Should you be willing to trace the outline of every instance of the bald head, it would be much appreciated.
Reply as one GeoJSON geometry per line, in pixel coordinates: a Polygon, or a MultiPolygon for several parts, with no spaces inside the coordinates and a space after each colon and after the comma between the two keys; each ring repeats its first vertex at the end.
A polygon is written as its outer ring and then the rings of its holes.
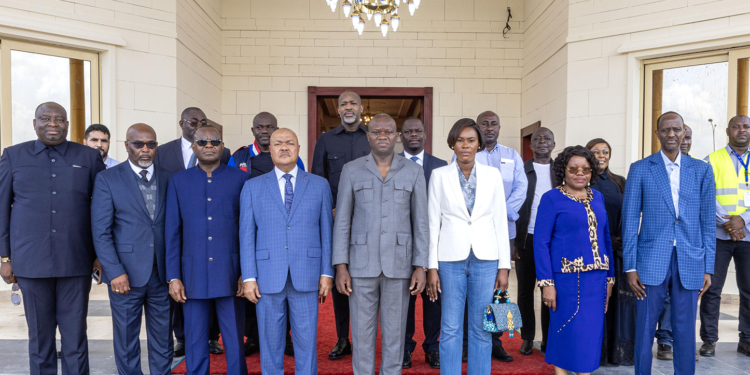
{"type": "Polygon", "coordinates": [[[149,167],[153,164],[157,149],[158,144],[156,140],[156,133],[152,127],[143,123],[136,123],[128,128],[126,132],[126,139],[125,144],[130,162],[145,169],[149,167]]]}
{"type": "Polygon", "coordinates": [[[41,114],[46,112],[53,111],[63,114],[67,121],[67,113],[65,109],[59,104],[55,102],[46,102],[41,104],[36,108],[35,113],[35,117],[38,118],[41,114]]]}
{"type": "Polygon", "coordinates": [[[271,135],[269,148],[274,165],[287,174],[293,170],[297,163],[299,156],[300,147],[297,136],[291,129],[285,128],[280,128],[271,135]]]}
{"type": "Polygon", "coordinates": [[[210,125],[205,125],[196,130],[195,135],[195,139],[220,139],[221,135],[220,131],[215,127],[210,125]]]}
{"type": "Polygon", "coordinates": [[[63,107],[57,103],[53,102],[46,102],[39,105],[35,111],[35,117],[33,121],[33,126],[39,140],[44,144],[48,146],[55,146],[64,143],[67,136],[69,124],[67,117],[67,113],[63,107]]]}
{"type": "Polygon", "coordinates": [[[494,111],[485,111],[480,114],[477,119],[477,125],[479,125],[480,130],[484,139],[487,150],[493,150],[496,144],[500,129],[499,117],[494,111]]]}
{"type": "Polygon", "coordinates": [[[379,113],[372,118],[369,124],[371,125],[374,123],[382,123],[386,125],[386,126],[390,126],[394,132],[397,131],[397,125],[395,121],[389,114],[385,113],[379,113]]]}
{"type": "Polygon", "coordinates": [[[156,141],[156,133],[154,129],[150,126],[144,123],[136,123],[128,128],[126,132],[126,140],[129,141],[139,140],[140,136],[144,134],[148,135],[154,141],[156,141]]]}

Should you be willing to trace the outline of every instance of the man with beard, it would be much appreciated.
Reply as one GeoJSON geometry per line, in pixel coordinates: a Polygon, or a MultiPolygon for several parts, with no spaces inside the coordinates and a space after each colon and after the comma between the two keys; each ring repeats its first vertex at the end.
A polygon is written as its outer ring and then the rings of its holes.
{"type": "Polygon", "coordinates": [[[170,173],[153,165],[158,144],[155,131],[147,124],[134,124],[127,130],[125,144],[128,154],[128,161],[101,173],[97,176],[92,199],[92,228],[96,252],[103,266],[102,280],[110,286],[109,295],[113,324],[113,340],[116,366],[120,374],[141,374],[141,345],[139,339],[143,310],[147,311],[146,327],[148,335],[148,358],[150,374],[164,374],[169,373],[173,355],[173,346],[170,328],[170,299],[166,277],[165,246],[164,242],[166,195],[170,173]]]}
{"type": "MultiPolygon", "coordinates": [[[[327,179],[331,189],[333,200],[333,212],[335,218],[339,181],[343,167],[347,163],[370,153],[370,145],[367,135],[368,129],[360,122],[360,116],[363,110],[361,98],[358,94],[350,90],[346,90],[338,97],[338,113],[342,120],[342,124],[333,130],[321,134],[315,146],[311,172],[327,179]]],[[[352,349],[349,339],[349,302],[346,296],[340,294],[336,288],[332,291],[338,341],[329,354],[329,359],[333,360],[340,359],[352,353],[352,349]]]]}
{"type": "MultiPolygon", "coordinates": [[[[721,295],[730,262],[734,258],[738,289],[745,300],[750,293],[750,220],[750,212],[746,210],[750,205],[750,186],[748,172],[750,161],[750,117],[739,115],[731,119],[726,130],[729,141],[727,146],[710,154],[706,159],[713,169],[716,188],[716,252],[714,273],[711,278],[711,285],[702,297],[700,304],[700,336],[703,343],[699,351],[702,356],[711,357],[715,356],[715,347],[718,340],[721,295]]],[[[736,350],[740,353],[750,357],[750,309],[746,303],[741,303],[739,311],[739,343],[736,350]]]]}
{"type": "Polygon", "coordinates": [[[110,132],[107,127],[101,124],[91,124],[86,130],[84,136],[84,144],[92,148],[99,150],[106,168],[110,168],[121,163],[108,156],[108,152],[110,147],[110,132]]]}
{"type": "MultiPolygon", "coordinates": [[[[402,126],[401,139],[404,150],[400,155],[422,166],[425,176],[426,186],[429,186],[430,177],[434,169],[447,165],[447,162],[431,155],[424,150],[424,143],[427,136],[424,125],[418,117],[412,117],[405,120],[402,126]]],[[[422,347],[425,354],[425,361],[433,368],[440,368],[439,349],[439,340],[441,325],[441,306],[439,301],[430,301],[426,291],[422,293],[423,319],[423,326],[425,337],[422,347]]],[[[416,342],[413,338],[415,330],[415,313],[416,295],[411,295],[409,303],[404,351],[403,368],[412,368],[412,354],[416,347],[416,342]]]]}
{"type": "Polygon", "coordinates": [[[200,128],[194,134],[193,151],[199,162],[196,168],[191,168],[173,175],[168,189],[165,230],[167,261],[167,276],[170,294],[174,300],[183,306],[185,321],[185,344],[187,373],[192,374],[209,374],[209,347],[205,344],[208,339],[212,312],[218,319],[226,352],[227,374],[247,374],[246,362],[243,353],[244,313],[245,301],[237,296],[243,296],[239,254],[239,199],[242,188],[248,177],[247,173],[220,163],[224,147],[219,130],[209,125],[200,128]]]}
{"type": "Polygon", "coordinates": [[[62,346],[62,372],[66,374],[89,374],[89,368],[86,324],[92,270],[96,268],[101,272],[101,266],[96,258],[91,229],[91,196],[96,175],[105,168],[99,152],[83,145],[66,140],[69,124],[66,110],[56,102],[46,102],[36,108],[33,123],[38,139],[7,147],[0,158],[0,274],[8,285],[17,281],[22,291],[24,310],[28,326],[30,374],[57,374],[57,361],[55,347],[56,331],[59,327],[62,346]]]}
{"type": "MultiPolygon", "coordinates": [[[[182,134],[180,138],[159,146],[155,160],[155,164],[173,174],[196,166],[198,160],[194,154],[192,145],[194,140],[194,135],[198,128],[205,126],[208,122],[206,115],[201,109],[194,107],[188,107],[182,112],[179,124],[182,134]]],[[[173,356],[180,357],[185,355],[184,342],[184,317],[181,304],[172,302],[173,329],[176,340],[173,356]]],[[[222,354],[223,350],[218,341],[220,332],[217,317],[212,317],[212,321],[208,344],[211,354],[222,354]]],[[[227,164],[231,156],[229,149],[224,149],[221,158],[221,164],[227,164]]]]}
{"type": "Polygon", "coordinates": [[[350,311],[352,311],[353,371],[355,375],[374,375],[376,351],[375,343],[380,320],[382,340],[382,361],[379,374],[386,375],[401,374],[407,315],[410,296],[422,293],[425,286],[429,231],[427,220],[427,192],[422,168],[394,153],[397,133],[396,123],[389,115],[382,113],[373,117],[368,135],[372,153],[349,163],[342,169],[337,210],[333,233],[332,261],[336,269],[336,286],[340,293],[349,297],[350,311]]]}

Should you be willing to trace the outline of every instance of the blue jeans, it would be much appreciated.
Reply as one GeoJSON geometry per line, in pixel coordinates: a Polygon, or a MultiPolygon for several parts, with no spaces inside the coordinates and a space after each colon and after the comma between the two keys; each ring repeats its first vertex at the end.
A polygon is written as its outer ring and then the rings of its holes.
{"type": "Polygon", "coordinates": [[[659,320],[658,326],[655,335],[657,340],[657,344],[662,345],[667,345],[671,347],[673,346],[673,342],[671,322],[671,299],[668,294],[664,303],[664,307],[660,315],[659,320]]]}
{"type": "Polygon", "coordinates": [[[498,270],[498,261],[485,261],[477,259],[472,251],[466,260],[453,262],[439,262],[439,273],[442,292],[440,296],[442,315],[440,343],[441,373],[452,375],[462,373],[462,346],[464,311],[467,298],[469,307],[468,316],[469,320],[468,375],[489,374],[491,370],[491,354],[492,348],[491,333],[484,331],[482,326],[484,310],[492,301],[495,280],[498,270]]]}

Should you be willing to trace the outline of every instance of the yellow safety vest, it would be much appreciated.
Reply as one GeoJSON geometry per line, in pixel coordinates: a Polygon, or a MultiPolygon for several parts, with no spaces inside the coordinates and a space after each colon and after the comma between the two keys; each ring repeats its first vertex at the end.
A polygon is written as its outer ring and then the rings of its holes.
{"type": "Polygon", "coordinates": [[[715,181],[715,185],[716,199],[730,215],[739,215],[747,210],[744,199],[744,193],[750,190],[745,181],[745,168],[740,166],[738,173],[735,173],[734,163],[725,147],[709,154],[709,161],[713,170],[715,181]]]}

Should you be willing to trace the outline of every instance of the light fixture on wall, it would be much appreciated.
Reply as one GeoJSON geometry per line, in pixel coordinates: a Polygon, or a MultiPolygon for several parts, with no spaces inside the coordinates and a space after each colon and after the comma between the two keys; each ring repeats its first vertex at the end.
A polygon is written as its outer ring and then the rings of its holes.
{"type": "MultiPolygon", "coordinates": [[[[342,9],[346,17],[351,17],[353,27],[361,36],[364,30],[365,20],[365,15],[368,21],[373,20],[375,27],[380,28],[384,37],[387,36],[389,25],[395,33],[398,29],[400,24],[400,18],[398,14],[399,4],[399,0],[344,0],[342,4],[342,9]]],[[[402,0],[407,6],[410,14],[413,16],[415,11],[420,6],[421,0],[402,0]]],[[[326,0],[326,4],[331,8],[332,12],[336,11],[338,0],[326,0]]]]}

